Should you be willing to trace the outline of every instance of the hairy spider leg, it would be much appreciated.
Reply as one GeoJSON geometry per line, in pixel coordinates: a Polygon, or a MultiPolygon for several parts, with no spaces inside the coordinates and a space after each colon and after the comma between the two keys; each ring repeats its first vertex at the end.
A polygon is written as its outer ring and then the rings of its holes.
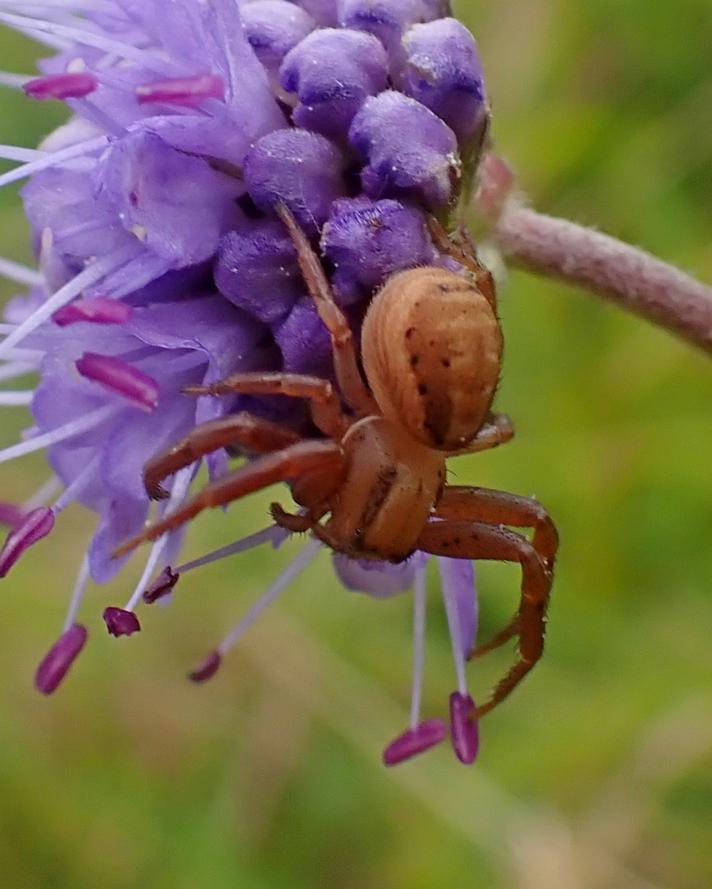
{"type": "Polygon", "coordinates": [[[465,447],[453,452],[448,452],[448,457],[452,457],[480,452],[488,450],[511,441],[514,436],[514,428],[511,420],[507,415],[498,413],[490,413],[472,441],[465,447]]]}
{"type": "MultiPolygon", "coordinates": [[[[536,500],[505,492],[483,488],[462,486],[446,486],[437,505],[435,514],[443,519],[479,521],[494,525],[504,525],[533,529],[532,545],[543,561],[548,572],[552,574],[559,541],[557,529],[543,506],[536,500]]],[[[520,615],[518,610],[510,622],[486,643],[477,647],[468,655],[468,659],[477,658],[499,647],[518,633],[520,615]]]]}
{"type": "Polygon", "coordinates": [[[312,248],[310,242],[290,211],[283,203],[277,203],[276,212],[284,224],[296,248],[298,261],[303,277],[315,305],[320,318],[328,330],[331,337],[336,378],[342,394],[347,404],[361,416],[380,413],[377,404],[366,385],[359,369],[352,333],[347,320],[334,300],[331,288],[319,258],[312,248]]]}
{"type": "Polygon", "coordinates": [[[223,380],[204,386],[189,386],[182,389],[185,394],[200,396],[218,396],[237,393],[267,395],[279,395],[309,399],[313,423],[329,438],[340,439],[350,424],[349,418],[343,413],[339,397],[331,383],[327,380],[313,376],[276,372],[255,372],[253,373],[236,373],[223,380]]]}
{"type": "Polygon", "coordinates": [[[545,617],[552,581],[552,576],[543,559],[526,538],[507,529],[480,522],[465,521],[437,520],[428,524],[420,536],[416,548],[436,555],[459,558],[515,562],[521,565],[522,577],[519,619],[516,631],[519,637],[519,659],[494,689],[489,700],[475,711],[474,718],[479,718],[489,712],[507,697],[538,661],[543,652],[545,629],[545,617]]]}
{"type": "Polygon", "coordinates": [[[155,500],[166,499],[169,495],[161,484],[164,479],[208,454],[231,445],[238,445],[258,453],[268,453],[282,449],[299,441],[300,437],[298,433],[288,428],[244,412],[205,422],[195,427],[183,438],[173,445],[153,456],[145,465],[143,473],[144,486],[149,497],[155,500]]]}
{"type": "Polygon", "coordinates": [[[466,231],[462,228],[456,239],[447,232],[439,221],[431,215],[428,219],[428,226],[430,234],[437,249],[442,253],[446,254],[465,267],[474,277],[477,288],[496,311],[497,306],[496,292],[492,274],[477,258],[475,248],[466,231]]]}
{"type": "Polygon", "coordinates": [[[113,554],[114,558],[127,554],[144,542],[155,540],[167,532],[182,525],[207,508],[222,506],[275,483],[303,477],[316,472],[323,478],[330,470],[335,478],[335,487],[340,479],[344,463],[344,456],[340,445],[331,441],[310,440],[296,443],[280,451],[259,457],[224,477],[209,484],[198,494],[172,513],[148,526],[139,534],[122,544],[113,554]]]}

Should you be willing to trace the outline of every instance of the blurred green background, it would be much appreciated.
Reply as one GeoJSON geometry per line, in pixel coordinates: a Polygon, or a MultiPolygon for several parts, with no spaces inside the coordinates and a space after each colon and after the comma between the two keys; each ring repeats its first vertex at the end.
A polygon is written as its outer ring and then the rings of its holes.
{"type": "MultiPolygon", "coordinates": [[[[451,464],[458,483],[476,483],[539,496],[559,523],[562,543],[544,660],[513,697],[484,722],[481,759],[464,770],[445,746],[389,772],[379,764],[382,746],[406,726],[409,691],[411,603],[407,597],[381,603],[340,590],[326,555],[252,631],[215,681],[201,689],[184,682],[185,672],[222,634],[295,551],[294,544],[224,562],[186,579],[171,608],[143,611],[144,632],[130,641],[109,639],[99,618],[104,604],[123,601],[133,578],[92,592],[84,612],[93,640],[59,695],[45,701],[31,688],[35,665],[58,631],[91,518],[78,510],[2,584],[0,642],[0,872],[7,887],[209,887],[434,889],[438,887],[557,889],[612,887],[690,889],[712,885],[711,498],[709,409],[712,384],[711,361],[663,333],[569,288],[512,273],[501,304],[508,351],[498,405],[514,417],[519,435],[511,446],[451,464]]],[[[458,11],[479,38],[495,112],[495,136],[537,207],[606,229],[712,281],[712,14],[708,0],[653,5],[646,0],[502,0],[461,3],[458,11]]],[[[61,111],[4,90],[0,96],[0,141],[32,146],[61,119],[61,111]]],[[[444,618],[433,580],[429,615],[426,714],[441,714],[454,683],[444,618]]],[[[228,515],[204,515],[190,531],[189,551],[199,553],[262,526],[269,496],[258,496],[228,515]]],[[[484,635],[499,626],[515,607],[518,572],[489,564],[480,570],[484,635]]],[[[1,253],[27,259],[27,234],[14,190],[0,191],[1,253]]],[[[48,476],[41,460],[28,458],[1,471],[3,499],[24,498],[48,476]]],[[[6,31],[0,33],[1,68],[30,72],[37,48],[6,31]]],[[[508,650],[470,668],[479,698],[511,661],[508,650]]],[[[3,410],[1,445],[10,443],[26,418],[3,410]]]]}

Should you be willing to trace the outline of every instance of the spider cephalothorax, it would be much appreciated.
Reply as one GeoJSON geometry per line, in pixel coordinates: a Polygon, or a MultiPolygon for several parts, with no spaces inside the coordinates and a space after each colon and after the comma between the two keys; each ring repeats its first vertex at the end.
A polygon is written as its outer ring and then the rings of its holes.
{"type": "Polygon", "coordinates": [[[302,274],[332,339],[337,388],[325,379],[286,373],[240,373],[212,385],[187,389],[188,395],[215,396],[232,393],[278,394],[309,399],[313,421],[324,437],[304,440],[293,430],[244,413],[203,424],[169,450],[154,457],[144,468],[145,488],[154,499],[165,495],[160,483],[168,475],[219,448],[238,445],[259,455],[227,476],[208,485],[200,494],[123,545],[117,555],[184,523],[205,508],[224,504],[279,481],[288,481],[302,513],[293,515],[273,503],[274,520],[290,531],[308,531],[336,551],[355,556],[400,562],[417,550],[450,557],[518,562],[522,568],[521,604],[513,620],[487,644],[476,649],[478,656],[518,634],[521,656],[476,715],[488,712],[511,691],[540,657],[557,540],[553,523],[538,502],[498,491],[445,485],[445,462],[447,457],[489,449],[509,440],[514,432],[507,417],[490,412],[501,365],[502,343],[492,278],[466,243],[458,245],[433,221],[430,228],[438,248],[464,265],[464,274],[438,267],[417,268],[393,275],[373,299],[362,328],[362,357],[368,388],[361,375],[349,325],[334,301],[321,263],[286,206],[277,209],[295,244],[302,274]],[[503,527],[508,526],[534,528],[532,541],[503,527]]]}

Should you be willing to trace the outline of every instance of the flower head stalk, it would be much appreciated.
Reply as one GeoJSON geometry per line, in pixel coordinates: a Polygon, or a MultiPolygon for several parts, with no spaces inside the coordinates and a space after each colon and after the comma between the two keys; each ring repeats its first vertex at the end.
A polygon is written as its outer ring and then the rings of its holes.
{"type": "MultiPolygon", "coordinates": [[[[27,290],[8,303],[0,333],[0,387],[32,371],[37,381],[34,390],[0,389],[0,409],[29,406],[34,421],[21,442],[2,444],[0,464],[43,450],[62,489],[34,506],[0,503],[0,521],[10,530],[0,554],[0,576],[6,576],[29,550],[37,553],[69,502],[78,502],[96,516],[95,530],[78,573],[64,629],[36,672],[37,688],[49,695],[61,684],[88,638],[78,619],[88,583],[108,581],[124,567],[111,553],[143,526],[152,507],[143,484],[143,467],[152,456],[184,437],[195,425],[245,410],[307,432],[310,424],[304,404],[271,397],[189,398],[184,388],[208,385],[238,371],[288,371],[333,377],[330,339],[304,286],[295,251],[274,208],[285,204],[321,251],[332,286],[357,333],[369,300],[392,273],[444,261],[428,235],[427,215],[447,213],[457,200],[471,145],[488,113],[477,45],[440,0],[256,0],[239,4],[231,0],[95,0],[29,5],[3,2],[0,23],[34,36],[54,53],[40,62],[38,75],[0,72],[0,86],[23,89],[29,100],[65,102],[69,120],[36,148],[0,145],[0,156],[17,165],[0,176],[0,186],[20,181],[38,269],[0,259],[0,273],[27,290]]],[[[448,724],[437,718],[421,719],[425,629],[425,558],[418,554],[399,567],[335,557],[336,572],[346,586],[381,598],[415,588],[414,671],[410,727],[383,754],[391,765],[451,737],[460,760],[474,759],[473,729],[459,707],[448,724]]],[[[123,606],[111,604],[102,612],[107,631],[118,638],[140,631],[139,608],[172,596],[181,577],[204,564],[268,542],[279,546],[287,533],[273,526],[176,568],[183,531],[171,531],[154,543],[139,582],[123,606]]],[[[457,560],[442,570],[445,595],[455,651],[459,701],[469,700],[461,673],[463,651],[475,635],[474,575],[457,560]]],[[[191,676],[196,683],[208,680],[249,627],[316,556],[321,545],[312,540],[191,676]]],[[[221,449],[174,475],[168,508],[185,500],[202,461],[213,480],[226,473],[231,455],[221,449]]]]}

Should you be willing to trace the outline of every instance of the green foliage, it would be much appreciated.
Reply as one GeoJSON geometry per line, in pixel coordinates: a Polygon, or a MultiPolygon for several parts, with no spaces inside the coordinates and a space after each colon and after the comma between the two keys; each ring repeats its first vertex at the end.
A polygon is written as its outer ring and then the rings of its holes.
{"type": "MultiPolygon", "coordinates": [[[[182,676],[294,551],[257,552],[187,578],[171,608],[145,611],[144,632],[130,641],[108,639],[99,619],[105,592],[89,601],[92,643],[57,698],[43,700],[30,688],[35,662],[56,634],[90,517],[78,511],[3,583],[0,653],[0,864],[4,885],[30,889],[243,887],[247,889],[492,887],[665,886],[688,889],[710,884],[712,700],[709,687],[712,566],[709,457],[710,361],[665,334],[573,290],[514,273],[501,299],[508,354],[498,404],[516,419],[518,438],[506,448],[451,465],[458,480],[539,495],[560,524],[562,545],[544,661],[515,695],[483,724],[482,760],[465,772],[444,748],[390,772],[379,766],[380,748],[406,723],[410,649],[408,601],[374,602],[339,590],[325,557],[251,633],[212,685],[196,690],[182,676]]],[[[650,5],[646,0],[504,0],[460,5],[460,13],[477,34],[488,72],[498,143],[540,209],[592,223],[711,279],[712,148],[709,0],[650,5]]],[[[190,550],[197,553],[262,525],[269,497],[259,495],[243,508],[202,518],[191,531],[190,550]]],[[[6,90],[1,96],[0,141],[32,145],[61,117],[6,90]]],[[[426,700],[428,713],[442,709],[453,680],[440,604],[431,600],[426,700]]],[[[516,600],[517,572],[485,565],[480,570],[484,634],[505,621],[516,600]]],[[[1,250],[16,258],[27,257],[26,234],[13,192],[0,194],[1,250]]],[[[2,474],[3,498],[34,490],[47,474],[40,461],[30,458],[2,474]]],[[[32,44],[2,32],[3,68],[31,70],[32,44]]],[[[507,651],[471,669],[480,696],[509,663],[507,651]]],[[[22,420],[3,421],[2,444],[11,441],[22,420]]],[[[125,579],[113,590],[120,603],[128,586],[125,579]]]]}

